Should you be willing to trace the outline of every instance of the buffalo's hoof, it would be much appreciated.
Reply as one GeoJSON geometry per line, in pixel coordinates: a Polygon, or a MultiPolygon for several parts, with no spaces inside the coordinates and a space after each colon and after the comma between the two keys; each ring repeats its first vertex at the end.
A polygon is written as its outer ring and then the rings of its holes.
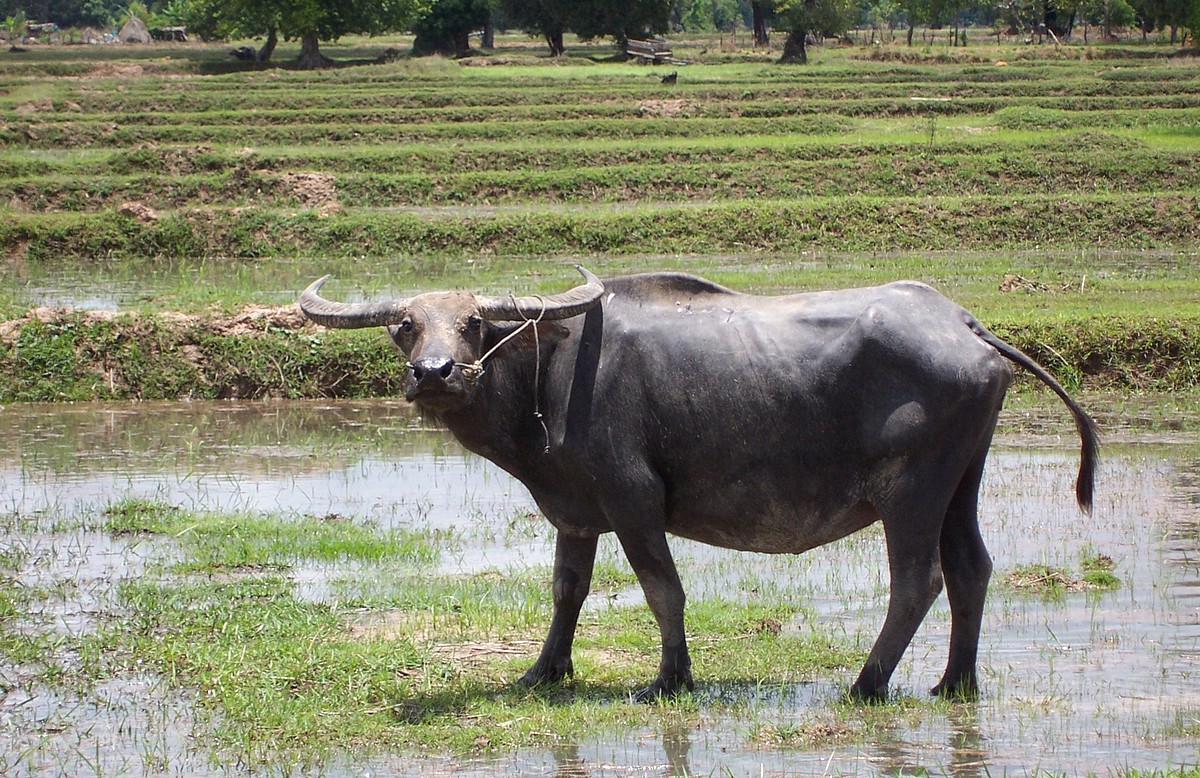
{"type": "Polygon", "coordinates": [[[537,663],[519,678],[515,682],[517,686],[528,688],[556,684],[569,677],[573,677],[574,673],[572,661],[568,659],[564,664],[537,663]]]}
{"type": "Polygon", "coordinates": [[[977,683],[974,677],[964,677],[953,683],[944,679],[937,685],[930,690],[931,695],[937,696],[951,701],[972,702],[979,699],[979,691],[977,683]]]}
{"type": "Polygon", "coordinates": [[[649,686],[631,694],[631,701],[638,703],[652,703],[657,701],[674,697],[686,690],[690,691],[694,690],[694,682],[689,672],[685,677],[667,680],[660,677],[649,686]]]}
{"type": "Polygon", "coordinates": [[[883,686],[867,688],[856,683],[849,690],[847,694],[847,699],[851,702],[855,703],[876,704],[885,702],[887,699],[887,687],[883,686]]]}

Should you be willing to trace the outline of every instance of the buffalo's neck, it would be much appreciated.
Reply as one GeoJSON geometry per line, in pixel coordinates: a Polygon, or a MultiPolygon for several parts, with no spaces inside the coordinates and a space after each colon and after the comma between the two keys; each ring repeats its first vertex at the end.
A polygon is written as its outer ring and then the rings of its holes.
{"type": "Polygon", "coordinates": [[[470,403],[460,408],[440,413],[438,418],[462,445],[473,452],[490,460],[522,480],[536,467],[537,460],[544,456],[548,441],[539,413],[545,413],[537,396],[543,389],[535,379],[535,367],[531,359],[527,365],[510,360],[492,365],[470,403]]]}

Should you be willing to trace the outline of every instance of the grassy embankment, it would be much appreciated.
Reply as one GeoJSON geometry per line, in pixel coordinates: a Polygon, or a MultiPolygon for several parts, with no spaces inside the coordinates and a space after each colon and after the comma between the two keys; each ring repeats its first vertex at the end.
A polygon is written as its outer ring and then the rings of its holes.
{"type": "Polygon", "coordinates": [[[121,304],[122,318],[59,314],[4,327],[0,348],[0,400],[144,397],[361,396],[394,391],[394,359],[378,334],[300,331],[289,317],[267,317],[251,338],[209,321],[251,303],[286,304],[310,278],[332,271],[360,295],[457,285],[493,291],[546,291],[574,283],[568,262],[580,259],[601,274],[660,268],[692,269],[739,288],[768,291],[821,288],[916,277],[939,286],[1076,386],[1171,390],[1195,386],[1200,373],[1197,271],[1200,95],[1195,68],[1154,47],[1041,49],[979,46],[961,52],[822,50],[809,68],[781,68],[750,54],[740,62],[696,44],[676,86],[662,85],[656,69],[573,58],[550,67],[530,49],[505,52],[521,63],[474,69],[438,60],[313,72],[232,68],[221,48],[175,47],[93,60],[84,48],[43,49],[0,62],[0,238],[7,276],[18,280],[0,293],[2,319],[22,319],[43,287],[65,279],[75,286],[143,290],[121,304]]]}

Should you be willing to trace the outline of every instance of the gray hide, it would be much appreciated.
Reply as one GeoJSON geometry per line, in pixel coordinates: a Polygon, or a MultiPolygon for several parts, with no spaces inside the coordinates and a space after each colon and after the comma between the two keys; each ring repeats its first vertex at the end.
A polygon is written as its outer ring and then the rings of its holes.
{"type": "Polygon", "coordinates": [[[678,274],[646,274],[600,281],[582,268],[586,283],[555,298],[484,298],[465,293],[440,293],[378,303],[346,305],[321,299],[318,280],[301,297],[306,314],[329,327],[386,326],[409,360],[406,395],[470,449],[495,462],[523,482],[557,532],[553,588],[554,615],[542,653],[520,682],[532,685],[557,681],[572,673],[571,647],[580,608],[588,592],[599,535],[615,531],[661,631],[662,654],[658,677],[635,696],[644,700],[694,687],[683,621],[685,597],[666,537],[671,534],[726,548],[769,553],[800,553],[882,521],[889,556],[890,596],[885,623],[850,693],[863,699],[884,697],[890,676],[944,583],[951,607],[950,659],[935,694],[970,697],[977,690],[976,659],[985,596],[992,565],[978,529],[977,500],[984,464],[1011,373],[1010,360],[1032,372],[1066,403],[1083,441],[1076,500],[1089,511],[1098,444],[1094,423],[1052,377],[1030,359],[989,332],[969,313],[922,283],[902,282],[878,287],[772,297],[743,295],[699,278],[678,274]]]}

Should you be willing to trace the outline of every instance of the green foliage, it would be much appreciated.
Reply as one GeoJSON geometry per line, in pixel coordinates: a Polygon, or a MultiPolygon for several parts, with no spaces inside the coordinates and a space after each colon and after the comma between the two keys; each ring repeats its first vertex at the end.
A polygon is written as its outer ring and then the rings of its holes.
{"type": "Polygon", "coordinates": [[[1120,587],[1121,581],[1114,572],[1116,565],[1111,557],[1102,554],[1086,557],[1080,563],[1082,581],[1088,589],[1107,591],[1116,589],[1120,587]]]}
{"type": "Polygon", "coordinates": [[[640,38],[667,31],[673,6],[672,0],[629,0],[620,4],[606,0],[503,0],[502,7],[507,16],[527,30],[545,35],[566,30],[576,33],[583,41],[610,36],[620,42],[632,38],[640,38]]]}
{"type": "Polygon", "coordinates": [[[464,56],[469,53],[469,34],[485,25],[491,13],[491,0],[434,0],[432,5],[413,25],[414,36],[413,55],[422,56],[436,54],[451,56],[464,56]]]}
{"type": "Polygon", "coordinates": [[[1111,37],[1115,28],[1127,26],[1133,24],[1136,19],[1137,15],[1133,7],[1125,0],[1085,0],[1080,5],[1080,11],[1086,21],[1102,26],[1106,36],[1111,37]]]}
{"type": "Polygon", "coordinates": [[[114,504],[105,511],[107,530],[115,534],[165,534],[177,538],[188,551],[188,559],[176,566],[180,572],[261,569],[289,569],[299,561],[340,562],[361,562],[400,561],[430,563],[439,557],[438,551],[423,533],[404,529],[394,529],[384,532],[335,516],[288,519],[251,514],[218,514],[196,513],[151,501],[132,499],[114,504]]]}
{"type": "Polygon", "coordinates": [[[777,0],[775,7],[774,26],[789,33],[780,62],[806,62],[805,39],[810,34],[819,38],[840,35],[857,19],[858,9],[854,0],[777,0]]]}
{"type": "Polygon", "coordinates": [[[692,0],[681,3],[678,9],[680,26],[687,32],[701,32],[717,30],[733,30],[744,21],[742,10],[736,0],[692,0]]]}
{"type": "Polygon", "coordinates": [[[378,34],[405,29],[424,7],[424,0],[392,0],[382,3],[364,0],[246,0],[190,0],[187,21],[188,27],[204,35],[252,37],[274,31],[287,38],[329,41],[351,34],[378,34]]]}
{"type": "Polygon", "coordinates": [[[8,40],[15,41],[21,38],[26,33],[27,18],[24,10],[18,10],[14,13],[4,18],[3,28],[8,40]]]}
{"type": "Polygon", "coordinates": [[[1071,592],[1108,592],[1120,588],[1121,580],[1114,573],[1115,563],[1109,556],[1100,554],[1086,557],[1081,560],[1079,576],[1063,568],[1040,563],[1017,566],[1003,577],[1002,585],[1010,590],[1059,601],[1071,592]]]}
{"type": "Polygon", "coordinates": [[[393,351],[378,333],[324,333],[319,336],[270,328],[255,334],[228,335],[201,322],[182,326],[152,316],[99,319],[66,313],[61,319],[25,321],[12,341],[0,341],[0,401],[120,399],[203,399],[324,396],[384,396],[397,393],[403,376],[393,351]]]}

